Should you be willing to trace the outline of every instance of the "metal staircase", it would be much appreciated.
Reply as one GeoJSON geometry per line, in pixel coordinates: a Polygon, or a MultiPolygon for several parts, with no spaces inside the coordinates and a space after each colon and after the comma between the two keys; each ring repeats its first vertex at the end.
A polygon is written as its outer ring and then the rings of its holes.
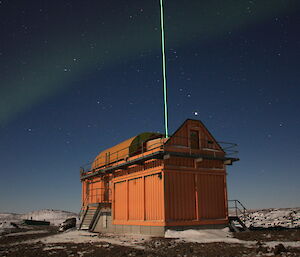
{"type": "Polygon", "coordinates": [[[249,231],[248,227],[245,224],[238,216],[229,216],[229,228],[234,231],[237,232],[245,231],[249,231]],[[239,224],[240,226],[236,225],[239,224]]]}
{"type": "Polygon", "coordinates": [[[91,204],[90,206],[89,204],[83,213],[80,224],[79,229],[84,230],[89,230],[93,227],[97,217],[100,210],[100,204],[91,204]]]}
{"type": "Polygon", "coordinates": [[[248,211],[242,203],[238,200],[228,200],[228,208],[230,212],[231,209],[232,213],[231,214],[229,213],[229,226],[230,230],[235,231],[233,232],[249,231],[248,227],[245,225],[245,221],[246,221],[248,217],[247,218],[248,211]]]}

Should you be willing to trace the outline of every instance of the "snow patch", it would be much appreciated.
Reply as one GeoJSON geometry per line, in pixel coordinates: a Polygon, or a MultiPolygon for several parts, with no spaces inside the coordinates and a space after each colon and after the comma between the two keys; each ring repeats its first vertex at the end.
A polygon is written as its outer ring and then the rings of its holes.
{"type": "MultiPolygon", "coordinates": [[[[245,216],[245,223],[248,228],[250,226],[255,227],[270,228],[274,227],[295,228],[300,228],[300,208],[287,208],[283,209],[268,209],[249,211],[250,212],[245,216]]],[[[241,219],[244,219],[244,218],[241,214],[241,219]]]]}
{"type": "Polygon", "coordinates": [[[165,234],[166,239],[167,238],[176,238],[187,241],[191,242],[204,243],[211,243],[220,242],[231,243],[248,244],[252,244],[256,242],[243,241],[235,238],[234,239],[228,228],[223,228],[225,229],[204,229],[198,230],[190,229],[182,231],[167,230],[165,234]]]}
{"type": "Polygon", "coordinates": [[[282,242],[278,241],[271,241],[269,242],[264,242],[263,244],[267,245],[268,247],[273,248],[277,245],[280,244],[284,245],[284,247],[300,247],[300,241],[289,241],[291,242],[285,241],[282,242]]]}
{"type": "Polygon", "coordinates": [[[0,223],[0,230],[8,229],[13,228],[15,227],[11,225],[10,222],[2,222],[4,223],[0,223]]]}
{"type": "Polygon", "coordinates": [[[102,237],[98,237],[98,234],[80,230],[72,230],[70,231],[53,235],[46,237],[33,240],[28,240],[23,243],[33,243],[40,242],[45,244],[66,243],[95,243],[106,242],[112,244],[125,246],[132,247],[138,249],[143,249],[145,247],[138,244],[145,242],[145,238],[151,238],[140,235],[129,235],[108,237],[106,236],[102,237]]]}
{"type": "Polygon", "coordinates": [[[42,249],[45,251],[56,250],[66,249],[65,248],[67,247],[61,246],[49,246],[42,249]]]}
{"type": "Polygon", "coordinates": [[[34,230],[32,231],[21,232],[15,233],[11,233],[4,236],[8,237],[13,236],[30,235],[33,234],[38,234],[49,233],[49,231],[45,230],[34,230]]]}

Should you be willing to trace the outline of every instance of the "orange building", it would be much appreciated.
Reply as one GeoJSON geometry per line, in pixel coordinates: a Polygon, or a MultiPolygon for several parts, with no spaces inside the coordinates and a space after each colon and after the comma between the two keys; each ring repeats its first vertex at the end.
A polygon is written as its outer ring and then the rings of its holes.
{"type": "Polygon", "coordinates": [[[171,137],[165,139],[162,134],[152,133],[142,133],[100,153],[89,167],[81,169],[82,194],[81,229],[86,229],[97,232],[134,233],[139,233],[159,236],[164,235],[165,229],[206,228],[215,228],[227,226],[228,222],[227,190],[226,183],[226,165],[230,165],[239,159],[229,156],[233,151],[234,144],[222,143],[217,142],[201,121],[187,119],[171,137]]]}

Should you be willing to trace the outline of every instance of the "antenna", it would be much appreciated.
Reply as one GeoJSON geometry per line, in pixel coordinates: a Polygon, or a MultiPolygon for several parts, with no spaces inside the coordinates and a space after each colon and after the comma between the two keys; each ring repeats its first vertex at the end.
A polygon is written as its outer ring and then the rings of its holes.
{"type": "Polygon", "coordinates": [[[165,48],[165,44],[164,25],[164,15],[163,4],[163,0],[160,0],[160,12],[161,30],[161,40],[162,48],[161,46],[162,54],[162,67],[163,83],[164,101],[164,111],[165,129],[165,137],[168,138],[168,116],[167,97],[167,90],[166,71],[166,67],[165,48]]]}

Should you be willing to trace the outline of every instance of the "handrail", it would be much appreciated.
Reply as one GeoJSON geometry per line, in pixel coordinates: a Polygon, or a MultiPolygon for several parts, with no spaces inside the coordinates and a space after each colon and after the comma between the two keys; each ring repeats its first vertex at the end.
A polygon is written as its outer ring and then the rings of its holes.
{"type": "Polygon", "coordinates": [[[235,200],[228,200],[228,204],[229,203],[234,203],[234,206],[229,206],[229,204],[228,205],[228,209],[234,209],[235,211],[235,216],[239,216],[241,215],[244,222],[247,218],[247,215],[249,212],[245,206],[238,200],[234,199],[235,200]]]}
{"type": "Polygon", "coordinates": [[[237,144],[233,143],[225,142],[221,141],[219,142],[213,141],[209,139],[201,139],[198,141],[199,147],[198,149],[192,149],[190,145],[190,141],[194,139],[190,137],[172,136],[167,139],[160,137],[154,137],[133,145],[137,150],[131,154],[129,151],[129,147],[126,147],[114,152],[109,154],[109,157],[103,156],[99,156],[94,160],[84,165],[80,169],[80,174],[81,176],[86,174],[95,172],[95,171],[100,169],[109,167],[116,163],[121,161],[126,160],[131,157],[140,154],[144,154],[148,151],[161,150],[163,151],[170,147],[181,147],[188,148],[191,152],[197,150],[209,151],[213,151],[214,157],[219,150],[219,149],[224,152],[225,156],[228,158],[232,158],[237,155],[238,152],[237,148],[237,144]],[[159,142],[153,142],[152,144],[146,145],[146,143],[154,139],[160,139],[159,142]],[[93,167],[94,163],[99,163],[98,167],[93,167]],[[109,160],[106,159],[109,158],[109,160]]]}
{"type": "Polygon", "coordinates": [[[86,204],[88,199],[89,195],[86,195],[86,197],[82,203],[82,204],[79,214],[79,218],[80,220],[83,213],[87,206],[86,204]]]}

